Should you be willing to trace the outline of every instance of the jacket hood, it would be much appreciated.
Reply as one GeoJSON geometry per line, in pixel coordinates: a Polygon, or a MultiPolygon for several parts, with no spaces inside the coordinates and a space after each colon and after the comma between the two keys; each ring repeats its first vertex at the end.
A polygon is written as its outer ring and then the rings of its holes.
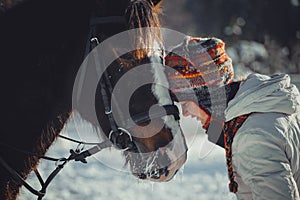
{"type": "Polygon", "coordinates": [[[300,111],[300,97],[299,92],[296,86],[290,83],[290,77],[285,74],[277,74],[270,77],[265,75],[255,74],[250,74],[245,81],[241,82],[240,87],[234,98],[229,102],[226,110],[225,111],[225,116],[226,122],[238,116],[255,112],[276,112],[290,114],[300,111]]]}

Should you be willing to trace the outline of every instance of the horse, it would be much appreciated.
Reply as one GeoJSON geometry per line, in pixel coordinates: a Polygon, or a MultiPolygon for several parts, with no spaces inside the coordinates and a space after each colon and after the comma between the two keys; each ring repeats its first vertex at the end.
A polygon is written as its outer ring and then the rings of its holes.
{"type": "MultiPolygon", "coordinates": [[[[41,157],[45,154],[51,145],[55,141],[74,110],[73,93],[74,87],[81,64],[89,52],[93,47],[91,39],[97,44],[115,34],[132,29],[142,30],[143,27],[160,27],[158,15],[162,0],[32,0],[25,1],[1,1],[0,20],[0,63],[2,71],[1,84],[1,98],[2,112],[0,142],[0,199],[14,200],[18,197],[19,189],[25,183],[15,179],[9,169],[25,180],[31,171],[35,170],[41,157]],[[91,22],[94,18],[100,20],[93,25],[94,34],[91,38],[91,22]]],[[[140,179],[145,179],[153,181],[167,181],[171,179],[186,160],[186,147],[184,139],[179,140],[184,151],[178,158],[174,159],[174,155],[178,150],[176,145],[171,148],[164,147],[175,139],[174,131],[167,123],[176,124],[178,112],[172,102],[166,105],[160,102],[159,95],[155,93],[155,83],[146,84],[135,91],[130,100],[130,115],[135,121],[132,126],[119,128],[114,121],[115,115],[111,114],[110,110],[112,99],[111,88],[115,87],[119,79],[126,73],[145,63],[152,63],[154,58],[160,62],[161,56],[155,55],[147,46],[155,41],[159,43],[160,35],[159,31],[143,31],[143,37],[135,37],[135,50],[127,53],[114,61],[100,78],[95,96],[96,120],[90,114],[80,102],[75,103],[82,118],[92,123],[95,127],[100,126],[102,130],[99,134],[104,136],[115,146],[121,149],[133,175],[140,179]],[[167,117],[160,113],[149,123],[149,110],[153,105],[157,105],[167,117]],[[157,133],[148,136],[152,129],[157,133]]],[[[163,76],[155,74],[153,69],[146,72],[154,76],[163,76]]],[[[121,99],[116,99],[118,105],[122,104],[121,99]]],[[[39,200],[45,195],[41,193],[39,200]]]]}

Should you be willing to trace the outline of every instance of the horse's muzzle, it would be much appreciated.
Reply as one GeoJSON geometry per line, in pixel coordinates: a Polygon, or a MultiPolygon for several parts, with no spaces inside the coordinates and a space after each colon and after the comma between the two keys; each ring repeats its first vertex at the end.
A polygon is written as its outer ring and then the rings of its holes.
{"type": "Polygon", "coordinates": [[[170,181],[176,174],[186,161],[186,154],[182,155],[178,158],[171,152],[166,148],[164,148],[159,149],[159,154],[155,155],[153,159],[149,158],[147,160],[146,165],[142,167],[144,170],[138,172],[133,168],[135,167],[131,166],[132,173],[138,178],[144,180],[149,180],[155,182],[163,182],[170,181]]]}

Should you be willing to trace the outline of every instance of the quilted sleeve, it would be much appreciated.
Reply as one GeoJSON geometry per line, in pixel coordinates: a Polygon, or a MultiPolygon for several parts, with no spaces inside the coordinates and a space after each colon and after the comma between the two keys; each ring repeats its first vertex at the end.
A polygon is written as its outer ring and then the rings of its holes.
{"type": "Polygon", "coordinates": [[[294,179],[289,161],[282,146],[278,145],[278,141],[275,141],[271,133],[257,132],[239,135],[237,138],[233,159],[233,166],[245,184],[250,187],[253,199],[268,200],[282,199],[289,200],[299,199],[299,194],[297,185],[294,179]]]}

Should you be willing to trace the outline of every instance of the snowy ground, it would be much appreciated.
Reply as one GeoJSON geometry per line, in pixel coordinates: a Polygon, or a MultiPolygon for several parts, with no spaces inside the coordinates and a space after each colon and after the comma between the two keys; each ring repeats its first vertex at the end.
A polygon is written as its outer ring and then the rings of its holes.
{"type": "MultiPolygon", "coordinates": [[[[110,199],[119,200],[128,199],[133,200],[137,199],[142,200],[155,199],[162,200],[166,200],[170,199],[175,200],[194,200],[192,199],[203,200],[217,199],[230,200],[235,199],[234,195],[229,193],[227,187],[228,182],[225,161],[225,155],[223,149],[208,143],[207,140],[196,121],[186,118],[182,120],[184,130],[197,135],[196,137],[189,137],[188,144],[191,147],[188,154],[188,160],[184,168],[183,172],[179,173],[176,178],[166,183],[152,183],[138,180],[129,173],[121,169],[123,162],[119,152],[114,150],[107,150],[100,152],[96,159],[92,157],[88,159],[88,164],[70,162],[54,180],[49,187],[45,200],[51,200],[55,199],[62,200],[67,200],[71,199],[75,200],[88,199],[103,200],[110,199]],[[111,162],[107,164],[106,160],[111,160],[111,162]]],[[[76,147],[68,142],[59,139],[51,148],[47,155],[56,156],[67,156],[69,148],[76,147]]],[[[55,168],[55,164],[48,161],[42,161],[39,166],[42,176],[45,177],[55,168]]],[[[36,198],[23,188],[20,195],[19,200],[31,200],[36,198]]],[[[74,131],[74,125],[71,121],[67,127],[64,133],[73,136],[71,131],[74,131]]],[[[39,188],[38,183],[35,177],[31,175],[28,181],[39,188]]],[[[90,128],[88,124],[84,124],[80,127],[86,131],[90,128]]]]}
{"type": "MultiPolygon", "coordinates": [[[[227,187],[228,182],[227,175],[224,150],[216,146],[209,143],[206,138],[197,122],[189,118],[183,118],[181,122],[183,130],[187,133],[189,147],[188,160],[185,165],[183,172],[177,175],[176,179],[166,183],[152,183],[143,181],[139,181],[121,167],[124,162],[118,151],[114,150],[106,150],[99,153],[96,157],[88,158],[88,164],[70,162],[54,180],[49,187],[45,200],[70,200],[68,199],[77,200],[87,199],[104,200],[108,199],[121,200],[133,200],[137,199],[142,200],[170,200],[168,199],[177,200],[236,200],[235,196],[229,193],[227,187]]],[[[64,156],[68,156],[68,149],[77,147],[67,142],[60,139],[49,150],[48,155],[59,157],[64,156]]],[[[55,168],[55,164],[47,161],[42,161],[39,166],[41,173],[45,177],[55,168]]],[[[91,135],[81,139],[88,141],[95,139],[90,126],[85,123],[81,123],[76,129],[81,132],[90,133],[91,135]]],[[[70,121],[63,134],[68,134],[69,136],[76,137],[74,125],[74,121],[70,121]]],[[[26,190],[22,189],[19,200],[31,200],[36,198],[26,190]]],[[[35,177],[31,175],[28,181],[39,189],[38,183],[35,177]]],[[[300,89],[300,75],[293,75],[292,79],[300,89]]]]}

